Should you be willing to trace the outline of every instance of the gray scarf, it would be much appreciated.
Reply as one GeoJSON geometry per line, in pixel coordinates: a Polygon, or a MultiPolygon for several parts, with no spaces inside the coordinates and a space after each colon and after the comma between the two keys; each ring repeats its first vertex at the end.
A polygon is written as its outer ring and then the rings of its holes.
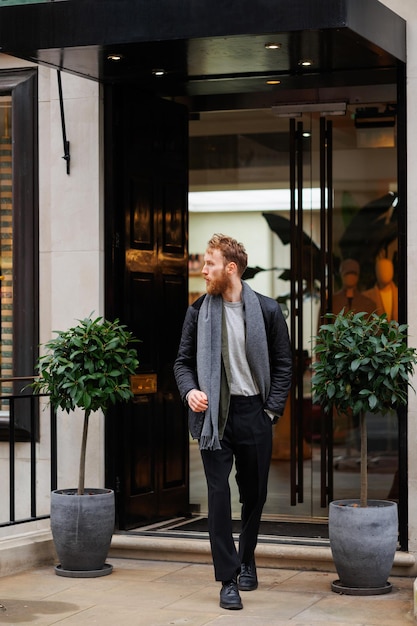
{"type": "MultiPolygon", "coordinates": [[[[208,398],[208,408],[205,413],[203,426],[200,439],[200,449],[216,450],[221,448],[219,437],[219,419],[221,375],[222,331],[223,301],[221,296],[214,296],[206,295],[199,312],[197,331],[197,372],[200,389],[205,392],[208,398]]],[[[249,366],[264,403],[267,399],[270,387],[270,372],[268,346],[262,310],[257,295],[246,283],[242,281],[242,299],[244,308],[246,331],[246,354],[249,366]]]]}

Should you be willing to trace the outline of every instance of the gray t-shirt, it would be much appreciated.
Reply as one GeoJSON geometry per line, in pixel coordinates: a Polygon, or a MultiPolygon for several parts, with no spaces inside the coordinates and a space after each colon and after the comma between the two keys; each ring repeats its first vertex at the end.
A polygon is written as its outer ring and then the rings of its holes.
{"type": "Polygon", "coordinates": [[[230,391],[231,395],[250,396],[259,394],[259,390],[251,374],[246,355],[245,326],[243,307],[242,301],[238,302],[229,302],[223,301],[227,332],[228,342],[228,348],[231,374],[230,387],[230,391]]]}

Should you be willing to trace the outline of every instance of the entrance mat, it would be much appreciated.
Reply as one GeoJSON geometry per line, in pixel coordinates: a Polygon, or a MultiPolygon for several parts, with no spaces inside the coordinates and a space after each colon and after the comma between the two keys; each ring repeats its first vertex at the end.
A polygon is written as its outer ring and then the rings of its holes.
{"type": "MultiPolygon", "coordinates": [[[[328,524],[309,523],[287,522],[261,521],[259,535],[300,538],[321,539],[328,539],[328,524]]],[[[208,532],[208,522],[206,517],[202,517],[188,521],[181,520],[177,525],[171,525],[169,530],[177,530],[183,532],[208,532]]],[[[240,530],[240,520],[233,520],[233,533],[239,534],[240,530]]]]}

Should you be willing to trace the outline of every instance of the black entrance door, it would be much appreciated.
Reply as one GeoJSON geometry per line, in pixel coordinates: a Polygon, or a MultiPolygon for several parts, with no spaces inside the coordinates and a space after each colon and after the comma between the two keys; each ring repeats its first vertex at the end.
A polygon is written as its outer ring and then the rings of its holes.
{"type": "Polygon", "coordinates": [[[177,393],[172,370],[187,302],[187,201],[188,183],[187,110],[181,105],[146,95],[131,87],[108,89],[105,97],[106,165],[106,317],[119,317],[140,340],[138,351],[140,365],[137,377],[132,378],[135,401],[111,411],[107,417],[106,438],[106,460],[107,484],[115,487],[119,528],[126,529],[154,520],[186,513],[188,506],[188,433],[184,410],[177,393]]]}

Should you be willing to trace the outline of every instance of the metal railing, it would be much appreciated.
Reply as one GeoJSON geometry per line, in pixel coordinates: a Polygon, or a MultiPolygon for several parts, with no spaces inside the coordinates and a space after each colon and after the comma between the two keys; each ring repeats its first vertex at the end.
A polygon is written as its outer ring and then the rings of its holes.
{"type": "MultiPolygon", "coordinates": [[[[8,462],[8,483],[4,478],[0,483],[0,527],[20,524],[50,518],[49,513],[38,514],[38,491],[43,489],[46,495],[49,491],[48,484],[40,485],[38,481],[38,471],[40,450],[48,447],[47,442],[49,437],[50,491],[57,489],[57,423],[55,410],[49,406],[49,419],[44,420],[43,428],[39,429],[40,395],[34,395],[26,389],[25,393],[5,395],[0,396],[2,407],[2,423],[0,449],[3,466],[3,479],[7,470],[8,462]],[[22,414],[23,403],[25,403],[24,412],[26,417],[24,435],[16,420],[17,413],[22,414]],[[27,476],[27,465],[31,470],[27,476]],[[17,499],[19,495],[19,507],[17,507],[17,499]],[[49,433],[46,427],[49,422],[49,433]],[[1,511],[1,502],[3,506],[1,511]]],[[[6,383],[18,383],[26,381],[29,385],[34,377],[0,378],[0,386],[6,383]]]]}

